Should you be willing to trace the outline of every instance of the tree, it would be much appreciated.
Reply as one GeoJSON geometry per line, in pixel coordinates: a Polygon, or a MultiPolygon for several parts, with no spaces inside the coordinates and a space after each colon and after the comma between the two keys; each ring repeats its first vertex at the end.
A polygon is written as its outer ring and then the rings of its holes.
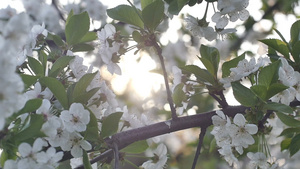
{"type": "MultiPolygon", "coordinates": [[[[199,140],[192,147],[196,149],[192,162],[188,167],[195,168],[203,163],[206,156],[223,158],[232,168],[241,168],[246,164],[245,159],[250,159],[249,168],[291,168],[289,161],[296,157],[300,148],[299,141],[299,125],[298,114],[300,77],[299,68],[299,45],[300,21],[294,22],[290,29],[290,41],[286,40],[278,30],[274,29],[280,38],[258,40],[267,46],[267,55],[259,57],[251,52],[238,53],[241,44],[249,35],[257,21],[250,17],[251,12],[247,10],[249,0],[164,0],[143,0],[134,3],[128,0],[127,3],[106,10],[100,1],[92,0],[81,1],[66,15],[57,1],[53,0],[51,5],[43,2],[23,1],[26,12],[18,13],[12,8],[1,9],[0,60],[1,67],[0,82],[0,110],[2,114],[0,118],[1,167],[8,168],[121,168],[123,163],[128,163],[134,168],[165,168],[168,160],[166,145],[157,136],[200,126],[199,140]],[[150,117],[142,113],[137,115],[132,112],[133,108],[144,111],[141,105],[134,102],[123,107],[120,102],[127,100],[126,95],[118,98],[110,88],[107,82],[102,76],[106,70],[84,65],[83,58],[76,54],[98,54],[97,63],[99,59],[109,73],[121,76],[122,71],[119,65],[123,56],[134,49],[135,54],[149,53],[155,61],[156,57],[161,68],[156,71],[164,77],[164,90],[155,94],[164,100],[161,105],[168,103],[170,110],[163,109],[160,105],[155,103],[159,112],[169,118],[160,122],[151,122],[150,117]],[[165,22],[179,14],[186,5],[195,8],[205,5],[206,7],[201,19],[186,14],[183,30],[193,41],[189,46],[196,44],[201,38],[197,60],[203,65],[190,64],[179,56],[166,57],[167,46],[163,46],[159,40],[165,22]],[[232,37],[229,50],[235,51],[235,56],[223,61],[219,50],[203,41],[219,41],[218,37],[225,40],[229,33],[232,37]],[[245,32],[241,37],[234,35],[236,28],[227,28],[228,22],[245,21],[245,32]],[[151,152],[142,163],[133,163],[128,159],[132,155],[144,153],[146,150],[151,152]],[[289,152],[285,164],[280,163],[272,149],[280,147],[282,152],[289,152]],[[227,89],[232,89],[234,97],[241,105],[235,106],[229,105],[226,93],[227,89]],[[276,128],[281,132],[274,135],[282,137],[270,143],[268,139],[276,128]],[[185,113],[194,106],[199,107],[194,116],[185,113]],[[93,23],[102,19],[103,27],[93,29],[93,23]],[[106,14],[115,21],[105,23],[106,14]],[[173,82],[170,87],[169,74],[173,74],[173,82]],[[58,26],[59,20],[64,21],[63,27],[58,26]],[[218,107],[214,111],[212,107],[215,102],[218,107]],[[76,165],[78,159],[83,162],[76,165]],[[40,23],[32,26],[32,22],[40,23]],[[124,30],[129,25],[129,31],[124,30]],[[252,55],[251,59],[246,58],[252,55]]],[[[270,7],[267,1],[262,1],[264,13],[262,19],[274,20],[271,15],[275,9],[284,13],[292,12],[297,1],[283,2],[278,0],[270,7]]],[[[210,164],[209,168],[216,168],[217,164],[210,164]]],[[[181,166],[178,162],[173,167],[181,166]]]]}

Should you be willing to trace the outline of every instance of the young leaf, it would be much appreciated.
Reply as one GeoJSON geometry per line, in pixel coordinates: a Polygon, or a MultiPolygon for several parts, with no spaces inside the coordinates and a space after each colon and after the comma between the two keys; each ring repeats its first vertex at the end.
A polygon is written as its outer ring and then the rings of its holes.
{"type": "Polygon", "coordinates": [[[269,88],[267,91],[266,99],[269,99],[280,92],[281,92],[289,88],[289,87],[286,86],[280,83],[273,83],[269,88]]]}
{"type": "Polygon", "coordinates": [[[48,37],[47,38],[54,41],[55,44],[59,47],[61,47],[65,45],[65,44],[61,37],[57,35],[49,33],[48,32],[48,37]]]}
{"type": "Polygon", "coordinates": [[[164,15],[164,4],[161,0],[157,0],[153,2],[145,7],[142,11],[142,15],[144,23],[151,31],[154,31],[159,24],[160,24],[163,19],[164,15]]]}
{"type": "Polygon", "coordinates": [[[143,22],[136,12],[136,11],[133,7],[126,5],[120,5],[114,8],[108,9],[107,10],[107,15],[113,19],[118,20],[122,22],[123,22],[136,26],[142,29],[144,29],[144,24],[143,22]]]}
{"type": "Polygon", "coordinates": [[[85,169],[93,169],[89,160],[87,152],[84,150],[83,151],[83,164],[85,169]]]}
{"type": "Polygon", "coordinates": [[[187,65],[183,67],[181,67],[181,69],[190,73],[194,74],[199,82],[205,83],[209,83],[213,85],[216,84],[215,78],[214,78],[212,74],[211,74],[206,70],[194,65],[187,65]]]}
{"type": "Polygon", "coordinates": [[[122,117],[123,112],[118,112],[111,114],[104,119],[102,125],[102,127],[100,135],[103,139],[104,138],[110,136],[115,133],[116,133],[118,129],[118,125],[121,117],[122,117]]]}
{"type": "Polygon", "coordinates": [[[201,58],[199,58],[210,73],[216,77],[217,77],[218,68],[220,59],[219,51],[215,48],[214,47],[210,47],[203,45],[201,45],[200,50],[201,58]]]}
{"type": "Polygon", "coordinates": [[[252,91],[260,98],[265,101],[267,101],[266,97],[267,93],[267,87],[263,85],[253,85],[255,86],[251,86],[250,90],[251,88],[251,92],[252,91]]]}
{"type": "Polygon", "coordinates": [[[39,79],[39,82],[43,85],[49,88],[53,94],[60,103],[65,109],[68,109],[68,101],[66,91],[64,87],[61,82],[54,78],[50,77],[43,77],[39,79]]]}
{"type": "Polygon", "coordinates": [[[289,148],[290,146],[291,140],[293,139],[289,138],[287,138],[282,141],[280,147],[281,145],[281,151],[282,151],[289,148]]]}
{"type": "Polygon", "coordinates": [[[169,7],[168,9],[169,13],[174,15],[178,15],[182,8],[187,4],[189,0],[173,0],[173,2],[172,0],[170,4],[169,2],[169,7]]]}
{"type": "Polygon", "coordinates": [[[233,59],[223,63],[222,68],[222,77],[225,78],[223,77],[228,77],[230,74],[231,73],[230,68],[233,68],[237,66],[239,62],[240,61],[244,59],[245,59],[245,53],[243,53],[243,54],[233,59]]]}
{"type": "Polygon", "coordinates": [[[98,88],[94,88],[90,90],[87,92],[82,93],[82,94],[75,98],[73,100],[74,103],[79,103],[86,104],[91,97],[95,95],[100,88],[101,87],[96,87],[98,88]]]}
{"type": "Polygon", "coordinates": [[[72,50],[72,52],[81,52],[90,51],[94,50],[94,49],[93,45],[88,44],[84,43],[81,43],[73,45],[72,50]]]}
{"type": "Polygon", "coordinates": [[[28,113],[32,112],[36,110],[40,107],[42,103],[42,99],[36,98],[38,99],[32,99],[27,101],[25,105],[17,114],[20,115],[24,113],[28,113]]]}
{"type": "Polygon", "coordinates": [[[280,53],[286,57],[284,58],[289,58],[289,50],[287,46],[287,44],[286,44],[282,41],[278,39],[266,39],[262,40],[259,40],[263,43],[274,49],[280,53]]]}
{"type": "Polygon", "coordinates": [[[299,42],[300,37],[299,39],[300,35],[300,20],[299,20],[295,22],[294,22],[291,27],[290,32],[291,38],[290,43],[293,48],[294,46],[295,45],[298,40],[299,42]]]}
{"type": "MultiPolygon", "coordinates": [[[[98,71],[94,73],[88,73],[81,77],[79,81],[76,84],[74,88],[74,90],[72,96],[74,100],[78,99],[79,96],[80,98],[82,94],[87,92],[86,91],[87,87],[89,86],[91,82],[94,78],[95,76],[98,72],[98,71]]],[[[73,101],[72,102],[73,104],[73,101]]]]}
{"type": "Polygon", "coordinates": [[[147,6],[153,2],[154,1],[156,0],[141,0],[141,4],[142,10],[147,6]]]}
{"type": "Polygon", "coordinates": [[[37,114],[33,114],[31,115],[30,116],[30,121],[28,126],[21,131],[15,135],[16,141],[20,143],[28,139],[39,137],[43,137],[46,135],[40,131],[41,128],[44,123],[44,119],[43,115],[37,114]]]}
{"type": "Polygon", "coordinates": [[[98,37],[96,32],[87,32],[81,39],[78,43],[90,42],[96,40],[98,37]]]}
{"type": "Polygon", "coordinates": [[[69,63],[74,57],[75,56],[61,56],[63,57],[59,57],[53,64],[53,65],[48,74],[49,74],[50,77],[56,77],[69,63]]]}
{"type": "Polygon", "coordinates": [[[292,156],[298,152],[300,148],[300,134],[296,135],[296,136],[292,138],[289,148],[290,154],[290,156],[292,156]]]}
{"type": "Polygon", "coordinates": [[[181,106],[182,104],[182,100],[183,102],[186,98],[185,99],[185,94],[183,90],[184,85],[185,84],[182,83],[178,84],[175,88],[172,96],[174,103],[176,106],[181,106]]]}
{"type": "Polygon", "coordinates": [[[39,77],[40,76],[33,76],[25,74],[20,74],[21,77],[23,82],[25,85],[25,89],[28,89],[31,85],[35,84],[37,80],[39,77]]]}
{"type": "Polygon", "coordinates": [[[282,113],[286,113],[291,114],[293,113],[293,109],[291,107],[284,104],[273,102],[268,102],[265,106],[264,104],[264,109],[266,110],[270,110],[277,111],[282,113]]]}
{"type": "Polygon", "coordinates": [[[236,100],[242,104],[243,105],[248,107],[252,107],[256,105],[258,102],[259,101],[256,95],[248,88],[244,86],[238,82],[233,82],[231,83],[233,90],[233,94],[236,100]]]}
{"type": "Polygon", "coordinates": [[[276,113],[278,117],[282,122],[288,126],[295,127],[299,127],[300,125],[300,121],[299,121],[295,119],[291,116],[285,114],[278,111],[276,113]]]}
{"type": "Polygon", "coordinates": [[[148,147],[147,141],[145,140],[140,140],[142,141],[138,141],[133,143],[126,147],[121,150],[121,152],[131,153],[132,154],[136,154],[143,153],[148,147]]]}
{"type": "Polygon", "coordinates": [[[286,128],[288,129],[284,129],[279,136],[295,135],[293,134],[297,133],[300,133],[300,128],[286,128]]]}
{"type": "Polygon", "coordinates": [[[99,131],[98,126],[97,119],[94,114],[95,113],[91,112],[88,108],[87,110],[89,110],[90,114],[90,122],[88,123],[86,131],[84,133],[84,138],[89,141],[97,141],[99,137],[99,133],[97,132],[99,131]]]}
{"type": "Polygon", "coordinates": [[[263,68],[262,69],[259,74],[258,79],[258,83],[259,85],[263,85],[267,87],[268,89],[270,86],[270,85],[278,81],[278,72],[281,62],[282,61],[278,60],[267,66],[263,68]]]}
{"type": "Polygon", "coordinates": [[[87,12],[83,12],[83,13],[77,15],[73,15],[66,24],[65,32],[66,38],[68,45],[73,45],[79,43],[82,38],[86,35],[89,30],[90,23],[90,19],[88,14],[87,12]]]}
{"type": "Polygon", "coordinates": [[[39,61],[32,57],[26,57],[28,58],[28,62],[29,66],[33,72],[37,75],[45,76],[44,75],[44,69],[42,65],[39,61]]]}

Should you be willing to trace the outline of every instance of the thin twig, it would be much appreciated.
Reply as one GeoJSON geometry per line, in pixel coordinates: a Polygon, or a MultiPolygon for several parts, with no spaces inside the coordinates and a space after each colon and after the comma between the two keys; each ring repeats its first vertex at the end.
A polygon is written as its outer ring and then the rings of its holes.
{"type": "Polygon", "coordinates": [[[119,153],[118,146],[114,141],[113,146],[114,152],[114,156],[115,164],[114,169],[119,169],[119,153]]]}
{"type": "Polygon", "coordinates": [[[175,109],[171,93],[168,81],[168,77],[165,66],[164,59],[162,55],[162,50],[161,48],[156,41],[155,37],[153,36],[152,40],[151,38],[151,43],[156,50],[160,60],[163,72],[164,80],[167,93],[167,99],[170,106],[171,111],[172,115],[172,119],[174,120],[178,119],[178,117],[176,113],[176,109],[175,109]]]}
{"type": "Polygon", "coordinates": [[[52,4],[58,12],[59,15],[61,19],[65,22],[66,22],[66,20],[63,15],[61,11],[58,7],[56,0],[52,0],[52,4]]]}
{"type": "Polygon", "coordinates": [[[199,141],[197,147],[196,153],[194,159],[193,164],[191,169],[195,169],[199,155],[200,155],[201,148],[203,143],[203,141],[206,131],[207,128],[206,127],[202,127],[201,130],[200,134],[199,135],[199,141]]]}

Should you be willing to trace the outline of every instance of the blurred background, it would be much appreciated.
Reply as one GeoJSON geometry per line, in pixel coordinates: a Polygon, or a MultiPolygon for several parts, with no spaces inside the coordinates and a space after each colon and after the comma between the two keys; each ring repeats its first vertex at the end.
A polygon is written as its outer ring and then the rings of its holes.
{"type": "MultiPolygon", "coordinates": [[[[191,36],[190,32],[184,28],[184,19],[188,14],[200,19],[204,14],[206,3],[201,3],[192,7],[186,6],[181,11],[178,16],[172,16],[172,19],[167,18],[159,26],[158,38],[163,48],[163,55],[165,58],[169,81],[172,89],[172,84],[174,77],[172,73],[172,67],[193,64],[203,67],[197,57],[200,55],[199,48],[201,44],[215,46],[219,50],[222,62],[246,52],[248,58],[264,55],[268,49],[262,44],[257,41],[266,38],[280,38],[272,29],[277,28],[288,42],[290,40],[289,31],[292,23],[295,22],[300,15],[300,8],[298,0],[250,0],[247,9],[250,13],[249,19],[244,22],[236,22],[227,27],[237,29],[237,33],[222,37],[215,41],[210,42],[206,40],[191,36]]],[[[170,110],[167,100],[162,72],[158,58],[151,49],[147,50],[143,50],[137,53],[133,50],[122,56],[119,65],[122,71],[122,75],[111,75],[107,70],[96,48],[95,50],[87,53],[75,53],[83,58],[86,65],[93,65],[99,68],[102,77],[116,94],[119,101],[120,107],[127,105],[129,112],[137,115],[146,114],[152,121],[152,123],[166,120],[170,118],[170,110]]],[[[91,18],[91,31],[101,30],[106,23],[113,23],[123,36],[128,35],[134,30],[127,24],[115,22],[106,15],[106,9],[115,7],[121,4],[128,4],[127,0],[30,0],[1,0],[0,9],[11,8],[7,15],[13,15],[25,11],[30,14],[32,25],[45,23],[47,30],[63,36],[64,21],[72,8],[75,13],[87,11],[91,18]]],[[[160,139],[167,144],[169,156],[168,164],[167,168],[174,169],[190,168],[193,160],[200,130],[199,128],[195,128],[160,136],[160,139]]],[[[204,140],[204,146],[201,153],[197,167],[198,169],[227,168],[226,164],[220,157],[213,143],[213,137],[208,131],[204,140]]],[[[203,88],[200,84],[195,90],[196,94],[192,97],[183,112],[183,116],[201,113],[213,110],[217,108],[216,104],[203,88]]],[[[226,91],[226,96],[230,105],[238,104],[233,98],[230,91],[226,91]]],[[[207,15],[211,16],[214,12],[212,5],[207,15]]],[[[137,8],[141,8],[138,0],[133,1],[137,8]]],[[[139,161],[139,158],[126,157],[132,160],[139,161]]],[[[134,45],[134,43],[128,42],[128,46],[134,45]]],[[[125,164],[124,164],[124,168],[132,168],[125,164]]],[[[99,41],[94,43],[99,46],[99,41]]],[[[140,164],[145,160],[141,159],[140,164]]]]}

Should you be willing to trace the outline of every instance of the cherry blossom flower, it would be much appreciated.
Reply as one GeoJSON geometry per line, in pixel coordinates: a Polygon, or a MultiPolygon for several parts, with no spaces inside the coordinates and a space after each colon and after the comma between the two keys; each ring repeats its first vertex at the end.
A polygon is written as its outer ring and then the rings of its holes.
{"type": "Polygon", "coordinates": [[[264,153],[260,152],[252,153],[254,152],[248,152],[247,154],[248,158],[252,161],[249,162],[249,167],[255,169],[259,167],[259,168],[266,169],[270,166],[269,165],[267,161],[266,155],[264,153]]]}
{"type": "Polygon", "coordinates": [[[62,120],[66,130],[70,132],[72,132],[76,131],[81,132],[86,130],[86,126],[89,122],[90,120],[90,116],[89,111],[85,110],[82,104],[78,103],[73,103],[70,107],[70,108],[71,109],[62,111],[60,117],[62,120]]]}
{"type": "Polygon", "coordinates": [[[224,158],[228,163],[230,166],[234,166],[236,168],[238,165],[238,160],[234,155],[232,152],[232,147],[230,145],[226,145],[224,146],[220,149],[218,150],[219,152],[224,158]]]}
{"type": "Polygon", "coordinates": [[[251,145],[255,143],[255,141],[251,135],[256,134],[258,130],[258,127],[254,124],[246,124],[246,120],[244,116],[243,115],[238,113],[239,114],[236,114],[233,120],[234,124],[231,124],[228,128],[229,133],[232,138],[232,144],[238,152],[240,154],[244,153],[243,152],[243,147],[246,148],[249,146],[247,145],[251,145]]]}
{"type": "Polygon", "coordinates": [[[231,123],[229,117],[226,115],[221,111],[216,111],[216,114],[218,115],[214,115],[212,118],[212,121],[214,126],[213,131],[212,129],[211,134],[215,136],[216,142],[219,147],[223,147],[222,146],[231,144],[231,138],[228,131],[227,132],[227,128],[231,123]]]}
{"type": "Polygon", "coordinates": [[[87,150],[85,151],[91,150],[92,147],[90,143],[85,140],[84,139],[79,133],[76,132],[70,133],[68,141],[64,143],[61,147],[63,151],[71,151],[71,155],[76,158],[77,157],[82,157],[83,153],[83,150],[81,149],[87,150]]]}
{"type": "Polygon", "coordinates": [[[59,163],[63,156],[63,152],[56,152],[55,148],[51,147],[47,149],[46,152],[43,151],[37,154],[37,162],[43,164],[43,168],[48,169],[54,169],[58,167],[59,163]]]}
{"type": "Polygon", "coordinates": [[[154,155],[152,160],[147,161],[142,164],[142,167],[145,169],[153,169],[164,168],[167,161],[167,149],[165,145],[163,144],[159,144],[157,148],[153,151],[153,155],[154,155]]]}
{"type": "Polygon", "coordinates": [[[298,82],[298,78],[300,75],[300,73],[296,71],[294,71],[293,67],[289,65],[286,59],[285,58],[281,58],[282,65],[279,69],[279,71],[278,73],[280,82],[289,87],[292,86],[293,86],[298,82]]]}
{"type": "Polygon", "coordinates": [[[296,89],[292,87],[289,88],[281,92],[270,98],[272,102],[283,103],[281,104],[289,105],[291,101],[292,102],[294,100],[295,96],[297,93],[296,89]]]}
{"type": "Polygon", "coordinates": [[[186,29],[190,31],[191,31],[192,35],[194,36],[203,37],[208,40],[211,41],[217,38],[217,34],[213,28],[208,26],[207,24],[201,25],[199,25],[199,23],[198,19],[197,19],[192,16],[188,15],[186,19],[185,17],[186,27],[186,29]]]}
{"type": "Polygon", "coordinates": [[[114,35],[116,34],[116,30],[114,26],[111,24],[106,24],[102,30],[97,32],[99,41],[100,41],[100,50],[99,50],[101,57],[102,60],[107,66],[108,71],[112,74],[115,73],[119,75],[121,75],[121,70],[120,68],[117,64],[119,59],[118,52],[121,46],[121,43],[114,41],[114,35]]]}

